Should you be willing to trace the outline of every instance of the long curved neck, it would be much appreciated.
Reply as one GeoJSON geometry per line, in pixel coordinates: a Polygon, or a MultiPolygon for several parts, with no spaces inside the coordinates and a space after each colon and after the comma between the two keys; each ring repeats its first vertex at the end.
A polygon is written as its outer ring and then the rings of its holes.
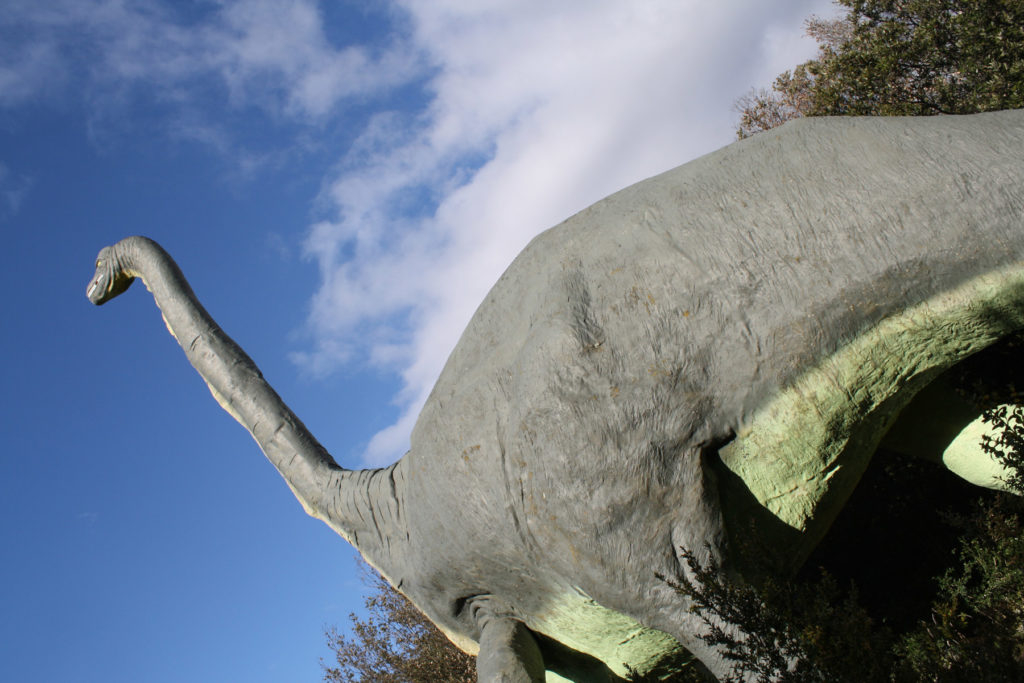
{"type": "Polygon", "coordinates": [[[199,302],[174,260],[156,243],[144,237],[132,237],[121,241],[113,249],[118,268],[126,275],[141,278],[151,292],[169,330],[183,349],[189,361],[205,381],[217,402],[249,431],[267,457],[283,477],[308,514],[322,520],[362,551],[376,556],[386,542],[381,536],[382,509],[384,518],[392,517],[390,510],[398,508],[393,470],[352,471],[341,468],[265,380],[254,362],[215,322],[199,302]],[[382,479],[392,482],[381,487],[382,479]]]}

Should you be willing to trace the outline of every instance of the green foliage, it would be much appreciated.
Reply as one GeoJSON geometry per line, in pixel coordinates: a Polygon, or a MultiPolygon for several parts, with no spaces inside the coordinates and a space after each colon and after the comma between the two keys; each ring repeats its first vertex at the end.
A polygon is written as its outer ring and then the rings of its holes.
{"type": "MultiPolygon", "coordinates": [[[[939,581],[939,593],[928,618],[896,644],[895,651],[899,657],[899,667],[896,672],[904,680],[937,681],[1024,681],[1024,540],[1021,536],[1020,501],[1003,500],[994,505],[981,508],[971,520],[959,550],[957,566],[946,573],[939,581]]],[[[1024,435],[1018,428],[1017,437],[1024,435]]]]}
{"type": "Polygon", "coordinates": [[[838,115],[851,114],[896,115],[960,114],[1024,106],[1024,4],[1018,0],[840,0],[848,10],[847,22],[851,25],[851,39],[836,50],[826,51],[812,70],[817,80],[810,115],[838,115]]]}
{"type": "Polygon", "coordinates": [[[673,587],[691,600],[691,609],[701,617],[707,629],[701,639],[719,648],[734,667],[725,681],[791,682],[796,683],[831,681],[885,681],[891,657],[891,637],[887,629],[878,627],[857,600],[855,591],[842,592],[830,575],[824,572],[813,582],[768,582],[759,588],[731,581],[716,564],[701,565],[690,552],[683,552],[692,578],[683,578],[673,587]]]}
{"type": "Polygon", "coordinates": [[[999,430],[998,437],[983,436],[982,450],[1001,463],[1010,473],[1004,480],[1009,488],[1020,495],[1024,495],[1024,409],[1019,405],[1003,404],[989,410],[984,414],[984,421],[999,430]]]}
{"type": "Polygon", "coordinates": [[[743,138],[800,116],[843,115],[906,115],[961,114],[1024,107],[1024,0],[836,0],[847,12],[835,20],[810,19],[806,31],[819,42],[819,56],[778,77],[770,91],[755,91],[738,101],[741,117],[738,138],[743,138]]]}
{"type": "Polygon", "coordinates": [[[460,651],[406,598],[372,570],[366,568],[364,579],[371,591],[365,600],[368,616],[364,620],[354,614],[350,615],[352,636],[347,636],[332,627],[326,633],[328,644],[335,656],[335,667],[322,662],[325,680],[334,683],[476,683],[475,658],[460,651]]]}

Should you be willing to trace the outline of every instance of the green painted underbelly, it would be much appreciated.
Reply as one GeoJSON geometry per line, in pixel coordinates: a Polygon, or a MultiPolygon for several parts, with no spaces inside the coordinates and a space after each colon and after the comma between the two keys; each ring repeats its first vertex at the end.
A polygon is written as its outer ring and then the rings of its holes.
{"type": "MultiPolygon", "coordinates": [[[[532,629],[547,633],[558,634],[558,640],[567,647],[590,655],[602,661],[618,676],[625,677],[628,673],[626,665],[641,673],[645,673],[666,657],[683,652],[683,648],[674,638],[659,631],[644,627],[629,617],[601,606],[581,593],[565,595],[551,602],[539,617],[529,623],[532,629]]],[[[547,681],[551,683],[567,680],[549,671],[547,681]]]]}
{"type": "MultiPolygon", "coordinates": [[[[757,412],[747,427],[719,453],[724,466],[735,477],[732,492],[737,500],[743,497],[735,488],[739,482],[750,492],[745,494],[771,515],[777,533],[774,542],[795,547],[777,549],[799,562],[820,540],[860,478],[883,436],[915,395],[948,368],[1024,326],[1024,264],[1017,264],[976,278],[885,319],[806,372],[757,412]]],[[[734,525],[747,516],[742,510],[726,510],[734,525]]],[[[747,514],[761,514],[748,505],[747,514]]]]}

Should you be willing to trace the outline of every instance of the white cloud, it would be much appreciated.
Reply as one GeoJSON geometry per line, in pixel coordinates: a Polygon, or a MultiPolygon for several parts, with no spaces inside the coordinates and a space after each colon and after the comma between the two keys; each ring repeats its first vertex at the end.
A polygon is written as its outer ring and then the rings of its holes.
{"type": "Polygon", "coordinates": [[[64,79],[64,74],[60,60],[56,54],[53,45],[48,44],[24,45],[22,49],[0,49],[0,106],[13,106],[22,104],[54,90],[64,79]]]}
{"type": "Polygon", "coordinates": [[[125,100],[144,94],[164,105],[194,106],[213,81],[234,108],[255,106],[277,117],[321,121],[347,99],[367,97],[408,81],[421,66],[405,41],[372,46],[334,45],[326,37],[319,7],[315,0],[238,0],[182,5],[154,0],[48,0],[44,3],[27,0],[11,0],[0,22],[0,106],[13,106],[55,95],[76,95],[98,110],[98,116],[119,116],[125,100]]]}
{"type": "Polygon", "coordinates": [[[361,153],[350,155],[325,194],[336,207],[336,217],[315,226],[305,246],[319,262],[323,278],[310,319],[319,345],[303,359],[318,371],[351,358],[352,350],[364,350],[372,360],[390,364],[401,376],[405,387],[396,400],[402,411],[399,420],[372,439],[365,457],[368,464],[382,464],[402,455],[417,413],[463,328],[490,286],[531,237],[610,192],[730,142],[734,131],[733,102],[753,85],[765,84],[778,72],[814,54],[814,44],[802,36],[802,21],[812,13],[829,14],[830,4],[821,0],[768,3],[752,0],[718,3],[668,1],[639,3],[605,2],[408,2],[400,3],[412,18],[415,51],[427,54],[438,70],[428,87],[433,95],[410,133],[409,122],[384,120],[364,137],[361,153]],[[437,191],[436,212],[410,216],[401,209],[403,195],[437,191]]]}
{"type": "Polygon", "coordinates": [[[324,34],[322,17],[315,3],[308,0],[245,0],[225,4],[221,17],[222,24],[209,33],[208,43],[216,48],[211,51],[211,63],[219,69],[236,97],[247,99],[264,95],[269,90],[280,90],[287,114],[317,118],[326,115],[344,98],[382,91],[407,81],[417,67],[413,54],[403,50],[404,44],[385,45],[372,52],[364,47],[350,46],[336,47],[331,45],[324,34]]]}

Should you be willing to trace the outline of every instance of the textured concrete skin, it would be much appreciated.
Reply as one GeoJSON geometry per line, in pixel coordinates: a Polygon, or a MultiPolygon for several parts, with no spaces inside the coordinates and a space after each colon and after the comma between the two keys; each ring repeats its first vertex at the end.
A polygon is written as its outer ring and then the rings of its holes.
{"type": "MultiPolygon", "coordinates": [[[[699,640],[700,626],[685,601],[655,575],[680,576],[680,546],[733,562],[727,539],[755,527],[784,565],[796,566],[824,534],[883,438],[915,396],[950,366],[1024,325],[1024,111],[958,117],[800,120],[738,143],[614,194],[536,238],[504,273],[471,320],[417,421],[409,454],[391,467],[370,471],[341,470],[269,387],[246,355],[207,317],[170,257],[146,238],[129,238],[101,252],[88,298],[102,304],[140,276],[150,288],[170,328],[221,404],[250,431],[309,513],[325,521],[354,545],[461,647],[480,652],[481,681],[556,679],[591,681],[623,674],[626,663],[643,670],[682,644],[718,677],[729,667],[699,640]]],[[[957,458],[975,458],[978,450],[959,445],[957,458]]]]}

